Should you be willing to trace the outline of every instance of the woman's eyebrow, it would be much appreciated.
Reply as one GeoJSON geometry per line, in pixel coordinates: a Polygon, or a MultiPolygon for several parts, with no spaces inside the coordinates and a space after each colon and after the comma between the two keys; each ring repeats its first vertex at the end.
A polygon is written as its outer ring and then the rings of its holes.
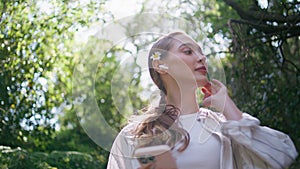
{"type": "Polygon", "coordinates": [[[194,48],[200,51],[201,53],[202,51],[202,50],[200,46],[198,45],[195,46],[194,44],[190,43],[183,43],[177,48],[187,47],[185,46],[192,48],[194,48]]]}
{"type": "Polygon", "coordinates": [[[193,47],[193,44],[189,43],[183,43],[177,48],[187,47],[185,46],[189,47],[193,47]]]}

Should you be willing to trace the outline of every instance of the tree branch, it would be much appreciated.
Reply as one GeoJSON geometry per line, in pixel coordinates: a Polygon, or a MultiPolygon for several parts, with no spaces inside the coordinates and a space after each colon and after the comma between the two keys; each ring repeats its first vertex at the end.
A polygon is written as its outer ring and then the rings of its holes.
{"type": "Polygon", "coordinates": [[[284,15],[274,14],[268,13],[259,8],[255,10],[247,10],[247,11],[243,9],[233,0],[224,0],[225,3],[230,6],[235,10],[236,10],[239,15],[242,19],[253,21],[262,21],[267,22],[265,21],[281,23],[287,23],[294,24],[296,25],[299,21],[300,23],[300,14],[296,15],[282,16],[284,15]]]}
{"type": "Polygon", "coordinates": [[[295,26],[278,25],[278,26],[269,25],[260,23],[254,22],[247,20],[240,20],[230,19],[229,24],[234,23],[236,23],[250,25],[258,30],[262,31],[268,34],[271,33],[274,35],[277,34],[290,34],[289,37],[298,36],[300,35],[300,26],[295,25],[295,26]]]}

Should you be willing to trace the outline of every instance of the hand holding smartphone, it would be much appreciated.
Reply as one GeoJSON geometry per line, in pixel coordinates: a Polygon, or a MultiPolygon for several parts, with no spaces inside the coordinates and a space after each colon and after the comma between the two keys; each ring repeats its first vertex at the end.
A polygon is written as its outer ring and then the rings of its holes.
{"type": "Polygon", "coordinates": [[[141,168],[139,169],[145,169],[152,168],[154,167],[156,169],[175,169],[177,168],[175,159],[173,158],[171,153],[170,150],[171,148],[167,145],[158,145],[156,146],[144,147],[136,149],[134,153],[134,158],[135,156],[138,160],[141,166],[141,168]]]}

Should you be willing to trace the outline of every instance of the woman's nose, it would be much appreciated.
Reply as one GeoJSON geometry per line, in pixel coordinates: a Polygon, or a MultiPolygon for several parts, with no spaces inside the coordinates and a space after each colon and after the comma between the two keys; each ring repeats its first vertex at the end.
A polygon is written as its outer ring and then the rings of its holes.
{"type": "Polygon", "coordinates": [[[206,56],[202,54],[197,54],[197,62],[202,62],[204,64],[206,60],[206,56]]]}

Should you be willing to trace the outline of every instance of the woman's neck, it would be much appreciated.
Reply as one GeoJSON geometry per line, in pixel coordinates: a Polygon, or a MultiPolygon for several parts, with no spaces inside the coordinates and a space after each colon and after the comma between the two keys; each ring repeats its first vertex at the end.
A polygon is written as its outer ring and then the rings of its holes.
{"type": "Polygon", "coordinates": [[[186,114],[190,114],[195,113],[199,111],[199,106],[197,102],[195,89],[192,88],[184,89],[185,90],[181,89],[181,90],[176,86],[170,87],[172,86],[168,86],[167,97],[167,101],[166,99],[167,104],[170,104],[175,106],[180,109],[181,113],[181,115],[186,114]]]}

